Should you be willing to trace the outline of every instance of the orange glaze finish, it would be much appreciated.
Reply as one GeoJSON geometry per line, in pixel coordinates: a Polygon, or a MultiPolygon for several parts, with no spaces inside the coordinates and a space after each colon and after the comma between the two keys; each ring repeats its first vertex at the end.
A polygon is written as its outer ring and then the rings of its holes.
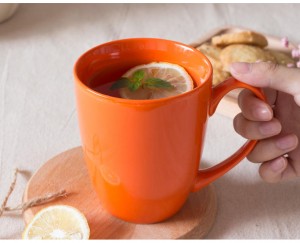
{"type": "MultiPolygon", "coordinates": [[[[204,140],[207,120],[214,112],[216,107],[220,100],[226,93],[235,88],[248,86],[234,80],[230,80],[219,86],[212,88],[212,68],[207,58],[196,49],[174,41],[148,38],[136,38],[110,42],[96,47],[83,54],[76,63],[74,69],[76,97],[80,131],[85,160],[94,186],[104,207],[112,214],[127,221],[138,223],[153,223],[161,221],[173,215],[182,207],[190,192],[198,190],[224,174],[246,156],[257,142],[252,141],[231,158],[212,168],[198,171],[204,140]],[[137,65],[149,63],[155,61],[162,61],[178,64],[185,68],[196,84],[193,90],[180,95],[154,100],[130,100],[113,97],[98,93],[90,88],[88,83],[91,78],[100,72],[110,80],[118,78],[129,69],[137,65]]],[[[262,98],[260,91],[250,87],[258,95],[262,98]]]]}

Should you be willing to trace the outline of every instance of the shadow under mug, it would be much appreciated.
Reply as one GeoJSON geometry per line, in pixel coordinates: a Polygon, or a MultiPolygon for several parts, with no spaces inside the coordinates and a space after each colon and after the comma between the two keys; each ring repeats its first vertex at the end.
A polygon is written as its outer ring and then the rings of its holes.
{"type": "Polygon", "coordinates": [[[133,38],[114,41],[100,45],[88,51],[79,57],[74,68],[75,87],[80,131],[84,156],[91,180],[104,208],[113,215],[127,221],[138,223],[155,223],[166,219],[178,212],[185,202],[189,194],[204,187],[227,172],[248,155],[255,145],[256,141],[247,141],[239,150],[219,164],[207,169],[199,169],[207,122],[208,118],[214,113],[219,102],[229,91],[238,88],[246,88],[254,92],[260,99],[265,100],[264,96],[260,90],[231,78],[212,88],[212,79],[213,71],[209,60],[199,51],[187,45],[169,40],[149,38],[133,38]],[[104,78],[102,82],[110,81],[118,78],[129,69],[140,64],[145,64],[158,61],[174,63],[185,68],[192,78],[195,84],[194,89],[185,93],[167,98],[148,100],[130,100],[110,96],[94,91],[90,86],[91,79],[100,73],[104,78]]]}

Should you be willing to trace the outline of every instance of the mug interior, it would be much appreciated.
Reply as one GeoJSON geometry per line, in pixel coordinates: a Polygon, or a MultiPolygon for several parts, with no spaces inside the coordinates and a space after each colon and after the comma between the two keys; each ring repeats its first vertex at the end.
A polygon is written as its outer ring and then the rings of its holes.
{"type": "Polygon", "coordinates": [[[88,87],[92,89],[96,86],[114,81],[118,79],[127,71],[134,66],[142,64],[147,64],[153,62],[167,62],[177,64],[185,68],[185,69],[193,79],[195,87],[200,87],[204,82],[209,81],[212,74],[212,68],[208,59],[199,51],[189,46],[176,42],[168,40],[147,38],[135,38],[131,39],[126,39],[109,42],[98,46],[86,52],[80,57],[75,65],[74,72],[78,80],[88,87]]]}

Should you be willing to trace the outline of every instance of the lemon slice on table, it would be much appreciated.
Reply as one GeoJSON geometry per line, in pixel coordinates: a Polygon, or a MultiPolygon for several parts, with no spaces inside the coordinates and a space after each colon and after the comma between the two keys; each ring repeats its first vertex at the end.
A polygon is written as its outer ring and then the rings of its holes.
{"type": "Polygon", "coordinates": [[[145,64],[136,66],[127,71],[122,77],[131,79],[133,76],[133,74],[140,70],[144,72],[144,79],[151,78],[158,78],[168,82],[172,85],[172,88],[165,89],[163,88],[146,88],[142,87],[134,91],[132,91],[127,88],[120,88],[120,97],[127,99],[156,99],[163,98],[180,94],[189,91],[193,89],[193,80],[184,68],[176,64],[169,63],[165,62],[152,62],[154,63],[145,64]]]}
{"type": "Polygon", "coordinates": [[[87,221],[85,217],[80,211],[73,207],[64,205],[57,205],[55,206],[50,206],[41,210],[35,215],[31,221],[26,227],[22,235],[22,239],[34,239],[38,240],[43,239],[72,239],[76,240],[85,239],[89,239],[90,231],[87,221]]]}

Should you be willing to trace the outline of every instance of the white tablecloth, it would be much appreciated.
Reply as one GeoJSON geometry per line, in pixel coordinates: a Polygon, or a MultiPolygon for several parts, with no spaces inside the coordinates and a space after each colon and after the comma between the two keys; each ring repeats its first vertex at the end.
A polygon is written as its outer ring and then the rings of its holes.
{"type": "MultiPolygon", "coordinates": [[[[155,37],[175,40],[189,44],[213,29],[227,25],[241,26],[276,36],[287,36],[295,43],[300,42],[299,27],[300,4],[21,4],[15,16],[7,22],[0,24],[0,189],[0,201],[2,201],[8,189],[15,167],[33,172],[37,170],[43,163],[59,153],[73,147],[80,145],[80,140],[74,99],[72,69],[74,62],[81,53],[98,44],[112,40],[131,37],[155,37]]],[[[258,165],[244,160],[230,172],[215,182],[218,199],[218,214],[214,225],[207,238],[219,239],[223,238],[230,239],[238,238],[265,239],[300,238],[300,193],[299,180],[274,185],[263,182],[257,174],[258,165]]],[[[217,113],[210,119],[207,134],[207,141],[204,152],[203,161],[213,164],[221,160],[237,149],[244,139],[235,134],[232,125],[232,120],[217,113]]],[[[5,213],[0,219],[0,238],[20,238],[24,225],[21,215],[17,213],[5,213]]],[[[12,206],[20,203],[29,174],[18,177],[16,189],[7,204],[12,206]]]]}

